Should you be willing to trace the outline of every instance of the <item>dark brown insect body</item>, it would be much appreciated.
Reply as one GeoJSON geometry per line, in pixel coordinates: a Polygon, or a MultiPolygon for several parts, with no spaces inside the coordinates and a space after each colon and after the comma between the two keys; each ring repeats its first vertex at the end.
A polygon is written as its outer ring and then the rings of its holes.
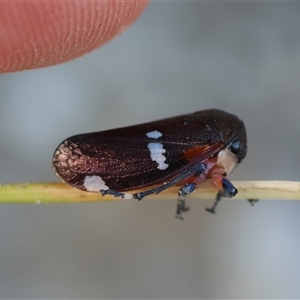
{"type": "Polygon", "coordinates": [[[132,196],[138,199],[152,193],[158,193],[172,185],[179,184],[185,184],[186,189],[183,194],[191,193],[198,183],[206,178],[213,178],[216,184],[224,189],[223,179],[229,175],[236,165],[244,159],[247,149],[246,131],[243,122],[233,115],[220,110],[212,109],[138,125],[99,132],[78,135],[68,138],[56,149],[53,159],[53,164],[56,174],[65,182],[80,189],[92,192],[99,192],[128,198],[132,196]],[[144,192],[131,195],[123,192],[146,187],[153,187],[144,192]]]}

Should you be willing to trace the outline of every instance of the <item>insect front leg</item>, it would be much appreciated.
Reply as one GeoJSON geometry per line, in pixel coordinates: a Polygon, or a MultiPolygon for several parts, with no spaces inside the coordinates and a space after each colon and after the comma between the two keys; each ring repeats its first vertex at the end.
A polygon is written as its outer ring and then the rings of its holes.
{"type": "Polygon", "coordinates": [[[222,187],[223,189],[219,191],[217,195],[214,203],[212,207],[210,208],[206,208],[206,211],[210,212],[214,214],[216,213],[215,209],[222,197],[226,197],[230,198],[236,195],[238,191],[237,190],[229,180],[223,177],[222,177],[221,181],[222,187]]]}
{"type": "Polygon", "coordinates": [[[252,199],[247,199],[251,206],[254,206],[259,200],[260,199],[254,198],[256,199],[250,198],[252,199]]]}

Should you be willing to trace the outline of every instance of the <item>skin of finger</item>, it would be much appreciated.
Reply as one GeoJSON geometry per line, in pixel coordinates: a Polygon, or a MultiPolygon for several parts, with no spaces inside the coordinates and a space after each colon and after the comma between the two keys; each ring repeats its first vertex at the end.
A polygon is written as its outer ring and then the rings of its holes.
{"type": "Polygon", "coordinates": [[[0,3],[0,73],[17,71],[48,66],[64,62],[78,57],[99,47],[124,31],[138,18],[148,4],[148,1],[131,1],[121,0],[99,1],[59,1],[53,2],[41,0],[37,2],[4,2],[0,3]]]}

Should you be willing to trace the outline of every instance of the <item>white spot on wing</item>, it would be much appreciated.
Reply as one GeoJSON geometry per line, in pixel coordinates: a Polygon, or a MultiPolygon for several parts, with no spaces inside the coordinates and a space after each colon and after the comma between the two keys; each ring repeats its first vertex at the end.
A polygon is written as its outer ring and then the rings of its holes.
{"type": "Polygon", "coordinates": [[[162,136],[162,133],[156,130],[146,133],[146,136],[149,138],[157,139],[162,136]]]}
{"type": "Polygon", "coordinates": [[[100,176],[93,175],[95,176],[87,176],[84,178],[84,182],[83,184],[87,191],[94,192],[100,192],[100,190],[106,190],[110,188],[105,184],[105,183],[100,176]]]}
{"type": "Polygon", "coordinates": [[[158,163],[158,164],[157,168],[160,170],[164,170],[168,168],[169,165],[165,163],[166,157],[163,155],[166,151],[161,143],[150,143],[148,144],[148,148],[150,151],[150,156],[153,162],[154,161],[158,163]]]}

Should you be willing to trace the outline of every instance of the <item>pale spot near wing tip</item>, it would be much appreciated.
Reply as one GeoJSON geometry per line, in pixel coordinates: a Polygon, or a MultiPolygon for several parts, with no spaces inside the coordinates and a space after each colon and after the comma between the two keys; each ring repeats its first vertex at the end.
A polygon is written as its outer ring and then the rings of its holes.
{"type": "Polygon", "coordinates": [[[93,175],[95,176],[85,176],[83,184],[87,191],[94,192],[100,192],[100,190],[108,190],[109,188],[105,183],[100,176],[99,176],[93,175]]]}

